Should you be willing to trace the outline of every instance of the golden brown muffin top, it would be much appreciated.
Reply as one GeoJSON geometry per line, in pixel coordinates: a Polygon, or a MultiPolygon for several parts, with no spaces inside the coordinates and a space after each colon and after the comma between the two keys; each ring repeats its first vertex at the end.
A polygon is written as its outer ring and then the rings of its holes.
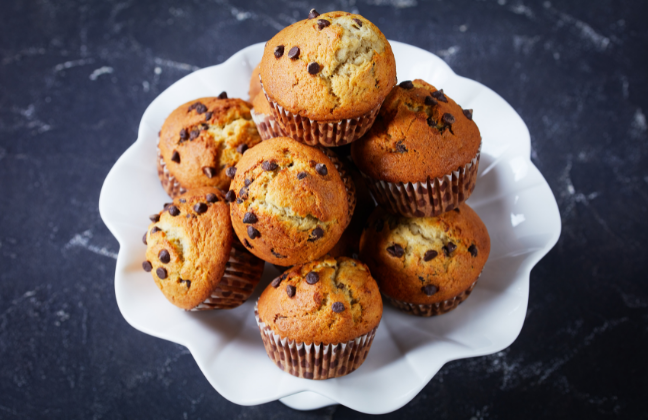
{"type": "Polygon", "coordinates": [[[460,204],[459,208],[435,217],[409,218],[390,215],[379,207],[373,213],[361,238],[360,257],[369,267],[379,284],[382,293],[398,300],[418,304],[428,304],[440,302],[451,298],[466,290],[479,276],[488,258],[490,250],[490,240],[486,227],[476,213],[465,204],[460,204]]]}
{"type": "Polygon", "coordinates": [[[446,175],[469,163],[476,155],[482,142],[479,130],[472,120],[472,110],[464,110],[440,90],[422,80],[401,82],[387,97],[373,126],[362,138],[352,144],[351,150],[353,159],[361,171],[372,178],[389,182],[421,182],[446,175]]]}
{"type": "Polygon", "coordinates": [[[260,62],[254,69],[251,76],[250,80],[249,91],[249,100],[251,101],[262,91],[261,84],[259,79],[260,67],[260,62]]]}
{"type": "Polygon", "coordinates": [[[245,150],[258,144],[261,140],[250,114],[251,104],[240,99],[220,99],[216,97],[207,97],[198,99],[185,103],[173,111],[165,121],[161,130],[159,146],[162,157],[170,174],[187,190],[207,186],[215,187],[225,190],[229,187],[230,179],[226,175],[227,168],[236,165],[245,150]]]}
{"type": "Polygon", "coordinates": [[[258,301],[259,318],[279,336],[300,342],[332,344],[346,342],[368,333],[378,325],[382,316],[382,301],[378,287],[367,266],[359,261],[344,257],[334,258],[327,256],[318,260],[294,267],[277,278],[265,289],[258,301]]]}
{"type": "Polygon", "coordinates": [[[384,99],[396,83],[396,65],[391,46],[379,29],[363,16],[337,11],[322,14],[314,18],[299,21],[283,29],[266,44],[261,64],[260,74],[265,91],[271,98],[293,114],[319,121],[334,121],[362,116],[377,107],[384,99]]]}
{"type": "Polygon", "coordinates": [[[253,108],[256,114],[273,115],[272,109],[265,96],[263,92],[259,92],[254,98],[253,103],[252,101],[253,108]]]}
{"type": "Polygon", "coordinates": [[[333,247],[350,221],[355,203],[355,191],[350,179],[345,183],[332,160],[320,149],[305,145],[286,137],[277,137],[263,142],[246,153],[238,164],[229,195],[237,197],[231,205],[231,215],[234,228],[242,243],[254,254],[266,261],[283,266],[301,263],[320,257],[333,247]]]}
{"type": "Polygon", "coordinates": [[[146,258],[155,282],[170,302],[183,309],[191,309],[208,298],[222,278],[234,238],[229,215],[229,208],[221,191],[215,188],[205,187],[191,190],[176,198],[163,209],[157,216],[151,216],[153,223],[149,226],[146,236],[147,245],[146,258]]]}

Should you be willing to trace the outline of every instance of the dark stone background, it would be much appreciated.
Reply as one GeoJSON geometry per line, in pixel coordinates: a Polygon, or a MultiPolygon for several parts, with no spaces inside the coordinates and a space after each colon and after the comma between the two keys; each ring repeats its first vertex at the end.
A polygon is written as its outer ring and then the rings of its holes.
{"type": "Polygon", "coordinates": [[[493,88],[519,112],[531,131],[533,159],[549,183],[559,203],[564,229],[559,243],[533,270],[527,320],[517,342],[499,354],[448,363],[410,404],[385,418],[489,419],[502,418],[647,418],[648,364],[648,291],[645,256],[648,237],[648,139],[646,117],[648,110],[648,3],[641,1],[571,1],[489,0],[479,1],[365,0],[332,2],[198,1],[97,1],[1,1],[0,30],[0,418],[309,418],[370,418],[339,406],[306,413],[295,412],[277,402],[246,408],[228,402],[209,386],[186,348],[139,333],[122,319],[114,299],[113,278],[118,245],[101,221],[98,210],[99,191],[110,168],[135,139],[142,111],[162,90],[194,69],[219,63],[243,47],[271,38],[280,28],[306,16],[309,9],[357,11],[377,24],[389,38],[409,43],[439,54],[459,73],[493,88]]]}

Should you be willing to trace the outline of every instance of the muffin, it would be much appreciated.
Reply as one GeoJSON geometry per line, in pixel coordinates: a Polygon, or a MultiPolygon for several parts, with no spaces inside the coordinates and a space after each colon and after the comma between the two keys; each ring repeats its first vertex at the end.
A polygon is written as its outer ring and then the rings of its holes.
{"type": "Polygon", "coordinates": [[[420,316],[431,316],[445,313],[457,307],[471,292],[488,258],[490,250],[490,239],[486,228],[477,214],[464,203],[453,211],[447,212],[437,217],[409,218],[391,215],[379,207],[372,215],[362,236],[360,246],[360,259],[367,264],[377,281],[381,291],[388,301],[401,310],[420,316]]]}
{"type": "Polygon", "coordinates": [[[283,131],[277,122],[265,95],[262,92],[257,94],[252,103],[253,107],[251,114],[252,118],[255,123],[260,136],[262,140],[267,140],[271,138],[285,136],[283,131]]]}
{"type": "Polygon", "coordinates": [[[229,208],[222,193],[216,188],[204,187],[189,191],[168,203],[160,213],[151,216],[152,223],[144,237],[144,241],[147,245],[146,258],[142,265],[144,270],[151,273],[155,282],[167,299],[173,304],[183,309],[193,311],[237,307],[249,297],[260,280],[263,271],[264,263],[246,250],[234,236],[229,215],[229,208]]]}
{"type": "Polygon", "coordinates": [[[350,220],[355,206],[355,193],[353,183],[332,152],[304,145],[286,137],[277,137],[263,142],[246,153],[237,165],[234,179],[227,197],[231,203],[231,217],[235,232],[249,251],[265,261],[282,266],[289,266],[313,260],[325,254],[336,244],[350,220]]]}
{"type": "Polygon", "coordinates": [[[250,80],[249,89],[249,101],[253,101],[256,97],[262,90],[259,76],[260,70],[260,62],[254,69],[251,76],[250,80]]]}
{"type": "Polygon", "coordinates": [[[371,130],[360,140],[352,144],[351,152],[354,162],[369,181],[369,186],[377,202],[391,212],[408,217],[435,216],[455,208],[469,197],[475,186],[480,155],[481,141],[480,131],[472,119],[472,110],[464,110],[440,90],[421,80],[401,82],[387,97],[371,130]]]}
{"type": "Polygon", "coordinates": [[[379,29],[362,16],[343,12],[331,12],[320,15],[313,9],[307,19],[293,24],[283,29],[266,44],[262,58],[260,72],[263,90],[284,133],[298,141],[311,145],[337,146],[349,143],[363,135],[373,122],[383,101],[396,83],[396,66],[391,46],[379,29]]]}
{"type": "Polygon", "coordinates": [[[275,279],[264,291],[258,301],[255,313],[265,348],[271,360],[281,369],[295,376],[310,379],[326,379],[343,376],[357,369],[366,358],[382,316],[382,302],[378,288],[367,267],[359,261],[344,257],[336,258],[327,257],[295,267],[275,279]]]}
{"type": "Polygon", "coordinates": [[[187,190],[202,187],[216,187],[224,191],[229,187],[230,179],[226,174],[228,168],[235,166],[245,151],[262,141],[250,114],[252,105],[240,99],[228,99],[224,92],[218,97],[202,98],[185,103],[173,111],[165,121],[161,130],[158,148],[158,174],[165,190],[172,198],[187,190]]]}

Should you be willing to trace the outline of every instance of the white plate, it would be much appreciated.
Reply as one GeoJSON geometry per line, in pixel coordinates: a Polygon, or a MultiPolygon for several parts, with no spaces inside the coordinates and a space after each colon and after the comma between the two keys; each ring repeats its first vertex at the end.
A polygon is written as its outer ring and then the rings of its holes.
{"type": "MultiPolygon", "coordinates": [[[[253,304],[262,286],[248,302],[236,309],[198,313],[185,312],[171,305],[160,292],[149,274],[140,269],[146,251],[141,239],[149,223],[148,215],[157,212],[168,199],[159,182],[155,166],[157,134],[165,118],[180,104],[199,97],[214,96],[225,90],[230,97],[246,98],[251,72],[262,56],[263,43],[256,44],[237,53],[224,63],[196,71],[172,85],[153,101],[142,117],[136,142],[121,156],[108,175],[102,188],[99,205],[102,218],[120,244],[115,277],[116,300],[124,318],[134,327],[148,334],[186,346],[213,387],[228,400],[241,405],[255,405],[279,399],[293,408],[308,409],[339,403],[361,412],[377,414],[396,410],[411,401],[445,363],[452,360],[489,354],[504,349],[516,339],[524,322],[528,299],[530,270],[556,243],[562,228],[556,202],[545,180],[530,160],[530,136],[524,122],[500,96],[479,83],[456,75],[439,57],[418,48],[392,41],[399,80],[423,79],[440,88],[465,108],[472,108],[483,138],[482,154],[476,189],[468,201],[485,223],[491,236],[492,250],[481,278],[470,298],[451,313],[431,318],[421,318],[405,314],[387,306],[367,360],[357,371],[345,377],[323,381],[299,379],[281,371],[267,357],[253,316],[253,304]]],[[[266,263],[265,282],[278,273],[266,263]]]]}

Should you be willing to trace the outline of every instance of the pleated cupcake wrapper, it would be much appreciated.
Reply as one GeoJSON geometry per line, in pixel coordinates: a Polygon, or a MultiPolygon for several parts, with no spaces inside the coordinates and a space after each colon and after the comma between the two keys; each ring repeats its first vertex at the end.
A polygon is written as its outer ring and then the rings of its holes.
{"type": "Polygon", "coordinates": [[[367,185],[379,205],[392,213],[408,217],[429,217],[436,216],[456,208],[470,196],[475,187],[480,157],[481,145],[478,151],[468,164],[449,174],[436,178],[429,178],[425,182],[405,183],[395,183],[374,179],[363,173],[361,174],[367,181],[367,185]]]}
{"type": "Polygon", "coordinates": [[[387,301],[400,310],[414,315],[426,317],[434,316],[443,314],[453,310],[469,296],[476,285],[477,281],[474,281],[468,289],[454,297],[443,301],[431,304],[418,304],[410,303],[392,298],[383,293],[383,295],[387,301]]]}
{"type": "Polygon", "coordinates": [[[349,224],[355,210],[356,204],[356,194],[355,185],[350,174],[345,165],[333,151],[324,147],[319,147],[320,150],[331,160],[341,177],[346,189],[349,211],[349,219],[349,224]]]}
{"type": "Polygon", "coordinates": [[[333,121],[321,122],[294,114],[284,108],[268,96],[261,81],[262,89],[274,113],[275,117],[285,134],[300,142],[313,146],[319,144],[328,147],[340,146],[353,142],[362,136],[373,124],[382,104],[382,102],[369,112],[359,117],[333,121]]]}
{"type": "Polygon", "coordinates": [[[244,303],[250,296],[259,282],[264,268],[264,262],[260,259],[248,252],[242,244],[235,237],[230,253],[230,257],[225,267],[225,271],[221,280],[208,298],[189,311],[199,311],[219,309],[229,309],[237,307],[244,303]]]}
{"type": "Polygon", "coordinates": [[[256,125],[259,133],[262,140],[267,140],[272,138],[285,136],[284,135],[283,131],[275,119],[274,115],[269,115],[255,112],[255,110],[251,110],[251,114],[252,118],[256,125]]]}
{"type": "Polygon", "coordinates": [[[182,187],[174,176],[170,174],[166,165],[161,155],[159,147],[157,149],[157,169],[159,178],[164,189],[170,197],[174,198],[186,192],[186,189],[182,187]]]}
{"type": "Polygon", "coordinates": [[[307,344],[281,337],[275,333],[258,316],[258,301],[255,310],[255,316],[267,354],[272,361],[281,369],[290,374],[301,378],[318,380],[329,379],[346,375],[357,369],[365,360],[372,344],[377,327],[367,333],[347,342],[332,344],[307,344]]]}

